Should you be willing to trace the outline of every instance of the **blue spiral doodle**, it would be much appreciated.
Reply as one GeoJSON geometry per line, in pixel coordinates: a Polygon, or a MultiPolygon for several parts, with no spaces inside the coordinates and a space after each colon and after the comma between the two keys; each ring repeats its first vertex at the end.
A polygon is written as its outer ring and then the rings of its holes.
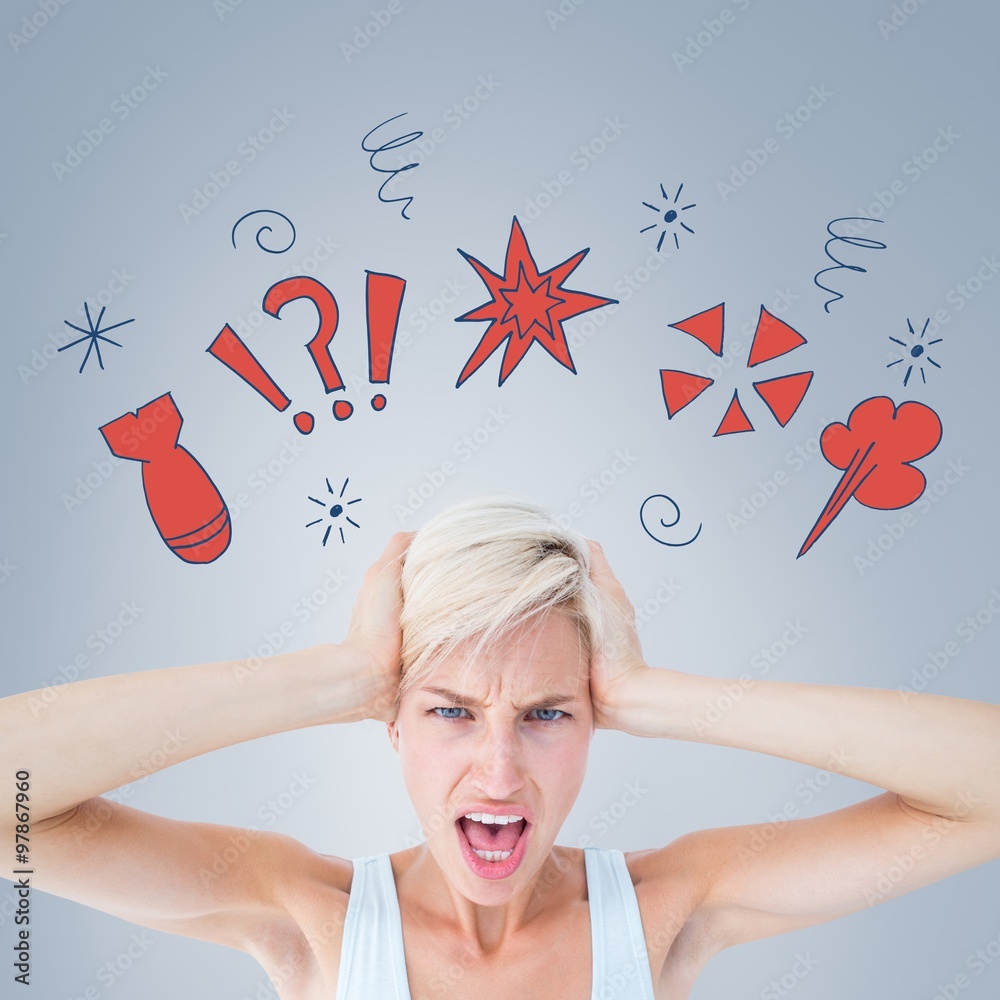
{"type": "Polygon", "coordinates": [[[646,498],[640,508],[640,522],[646,533],[658,543],[672,547],[681,547],[691,544],[699,535],[704,524],[700,523],[696,532],[688,541],[680,543],[665,541],[652,533],[644,520],[644,512],[647,504],[653,499],[664,499],[672,506],[676,514],[672,521],[666,523],[662,518],[658,518],[660,527],[668,528],[677,524],[680,519],[680,509],[676,502],[668,496],[661,494],[655,494],[646,498]]]}
{"type": "Polygon", "coordinates": [[[273,232],[272,226],[264,224],[256,232],[255,241],[258,247],[268,253],[279,254],[288,251],[294,243],[296,236],[295,228],[290,219],[281,213],[273,210],[254,210],[242,216],[233,227],[231,235],[233,247],[236,248],[235,233],[241,222],[253,215],[260,214],[277,216],[287,222],[291,229],[291,241],[281,249],[272,249],[264,245],[261,241],[262,232],[273,232]]]}
{"type": "Polygon", "coordinates": [[[883,222],[883,220],[868,219],[867,217],[843,217],[833,220],[825,227],[832,238],[823,245],[827,257],[835,262],[836,266],[823,269],[814,275],[814,282],[817,286],[830,293],[834,296],[824,304],[824,310],[829,314],[829,305],[833,302],[843,298],[843,294],[829,288],[818,281],[819,276],[829,271],[843,268],[866,273],[866,268],[859,265],[844,264],[831,254],[828,248],[831,243],[842,241],[855,246],[867,247],[875,249],[885,249],[887,245],[876,240],[868,239],[861,237],[837,236],[830,227],[836,222],[852,220],[857,221],[883,222]]]}
{"type": "Polygon", "coordinates": [[[408,133],[382,145],[373,148],[366,145],[368,138],[381,127],[407,114],[405,112],[384,121],[369,131],[362,141],[361,146],[363,150],[371,154],[369,160],[372,169],[380,173],[386,173],[390,175],[382,183],[378,191],[378,197],[380,201],[386,204],[401,201],[405,202],[401,210],[402,218],[410,220],[405,210],[413,200],[413,196],[408,196],[396,198],[385,198],[382,194],[383,189],[392,181],[395,175],[420,166],[419,162],[408,163],[396,169],[381,168],[375,165],[375,158],[378,153],[398,148],[418,139],[424,134],[421,130],[408,133]]]}

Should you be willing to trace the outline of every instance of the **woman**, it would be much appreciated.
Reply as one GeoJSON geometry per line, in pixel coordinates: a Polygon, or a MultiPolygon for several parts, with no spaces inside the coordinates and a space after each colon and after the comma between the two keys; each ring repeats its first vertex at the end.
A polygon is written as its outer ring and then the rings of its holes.
{"type": "Polygon", "coordinates": [[[725,947],[839,917],[1000,856],[1000,706],[961,699],[860,688],[710,678],[645,665],[634,628],[634,612],[596,542],[585,542],[530,503],[498,499],[467,503],[437,516],[416,533],[398,533],[366,574],[343,642],[272,657],[254,669],[241,661],[174,668],[77,682],[37,714],[38,691],[0,700],[3,773],[30,770],[34,885],[146,926],[241,948],[260,960],[284,1000],[382,1000],[513,995],[524,998],[681,1000],[710,956],[725,947]],[[366,719],[384,720],[427,840],[408,850],[351,861],[317,853],[285,835],[164,819],[99,797],[143,773],[228,745],[285,730],[366,719]],[[888,790],[882,795],[823,816],[773,824],[696,831],[660,848],[629,853],[553,843],[582,785],[591,737],[598,728],[749,749],[845,773],[888,790]]]}

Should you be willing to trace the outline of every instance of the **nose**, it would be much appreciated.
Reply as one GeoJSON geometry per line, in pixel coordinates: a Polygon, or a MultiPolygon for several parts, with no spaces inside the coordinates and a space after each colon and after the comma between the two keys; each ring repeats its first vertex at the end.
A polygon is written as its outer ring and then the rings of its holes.
{"type": "Polygon", "coordinates": [[[474,753],[474,780],[487,798],[498,800],[510,797],[524,785],[524,769],[523,752],[519,738],[511,724],[496,721],[485,724],[477,740],[474,753]]]}

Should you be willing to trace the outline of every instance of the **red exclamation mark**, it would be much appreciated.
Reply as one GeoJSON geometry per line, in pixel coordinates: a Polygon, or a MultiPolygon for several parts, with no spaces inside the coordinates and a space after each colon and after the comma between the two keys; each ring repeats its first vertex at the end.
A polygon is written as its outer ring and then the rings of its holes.
{"type": "MultiPolygon", "coordinates": [[[[237,334],[226,324],[207,350],[211,354],[251,386],[279,411],[286,410],[292,401],[274,381],[237,334]]],[[[293,419],[296,428],[303,434],[308,434],[313,430],[314,420],[312,414],[304,411],[295,415],[293,419]]]]}
{"type": "MultiPolygon", "coordinates": [[[[366,271],[366,303],[369,357],[369,379],[371,383],[389,383],[394,344],[406,281],[395,275],[366,271]]],[[[379,412],[386,406],[386,397],[378,392],[371,400],[371,407],[379,412]]]]}

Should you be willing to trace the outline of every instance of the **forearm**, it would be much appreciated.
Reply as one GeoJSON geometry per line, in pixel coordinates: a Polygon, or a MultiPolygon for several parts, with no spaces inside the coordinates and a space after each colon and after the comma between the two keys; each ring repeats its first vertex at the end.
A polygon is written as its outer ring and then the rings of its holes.
{"type": "Polygon", "coordinates": [[[662,669],[639,671],[632,682],[622,687],[616,727],[635,735],[695,741],[751,750],[842,773],[898,794],[910,805],[929,813],[958,819],[1000,819],[1000,705],[928,694],[912,694],[903,699],[897,691],[859,687],[819,685],[748,679],[718,679],[662,669]]]}
{"type": "Polygon", "coordinates": [[[363,718],[353,672],[340,647],[330,644],[256,661],[227,661],[170,668],[79,681],[60,688],[32,691],[0,699],[0,773],[10,776],[22,768],[32,773],[32,815],[34,822],[59,814],[80,802],[175,763],[224,747],[275,733],[326,723],[353,721],[363,718]]]}

